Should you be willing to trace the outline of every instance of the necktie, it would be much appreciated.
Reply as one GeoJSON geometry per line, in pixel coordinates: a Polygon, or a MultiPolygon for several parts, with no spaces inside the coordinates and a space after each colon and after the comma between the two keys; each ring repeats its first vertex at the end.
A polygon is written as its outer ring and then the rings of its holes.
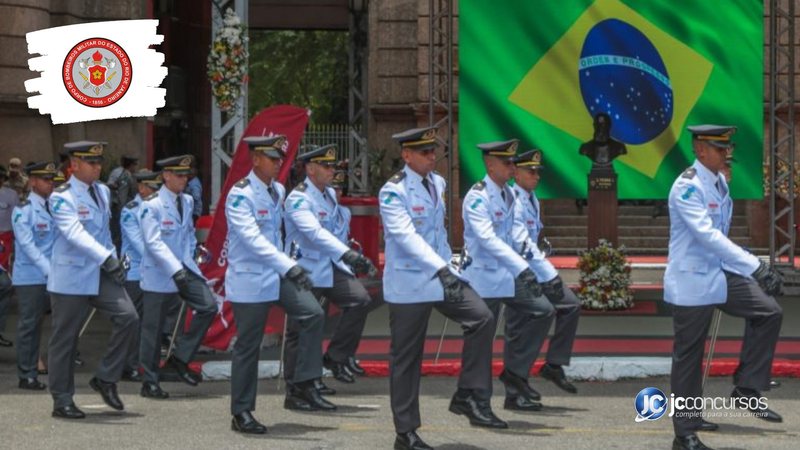
{"type": "Polygon", "coordinates": [[[268,186],[268,192],[275,203],[277,203],[278,199],[278,198],[277,194],[272,186],[268,186]]]}
{"type": "Polygon", "coordinates": [[[422,183],[425,188],[431,197],[431,198],[435,203],[435,196],[431,189],[429,181],[427,178],[423,178],[422,181],[422,183]]]}
{"type": "Polygon", "coordinates": [[[720,184],[719,180],[715,182],[715,185],[717,189],[720,194],[720,195],[724,195],[721,184],[720,184]]]}
{"type": "Polygon", "coordinates": [[[182,222],[183,214],[183,210],[181,194],[178,194],[177,198],[176,199],[176,205],[180,222],[182,222]]]}
{"type": "Polygon", "coordinates": [[[534,211],[534,215],[538,218],[538,209],[536,206],[536,204],[532,195],[529,198],[529,199],[534,211]]]}
{"type": "Polygon", "coordinates": [[[335,203],[329,195],[328,195],[326,190],[323,190],[323,198],[327,201],[330,206],[334,207],[335,205],[335,203]]]}
{"type": "Polygon", "coordinates": [[[88,190],[91,197],[97,206],[100,206],[95,190],[94,185],[90,185],[88,190]]]}
{"type": "Polygon", "coordinates": [[[49,215],[51,215],[50,209],[49,207],[49,203],[46,199],[45,202],[44,202],[46,210],[49,215]]]}

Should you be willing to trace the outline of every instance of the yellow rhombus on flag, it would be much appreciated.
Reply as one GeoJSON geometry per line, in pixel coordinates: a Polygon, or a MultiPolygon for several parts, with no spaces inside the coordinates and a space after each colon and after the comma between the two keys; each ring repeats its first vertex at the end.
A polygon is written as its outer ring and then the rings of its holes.
{"type": "Polygon", "coordinates": [[[509,96],[511,102],[557,128],[580,140],[585,140],[593,134],[592,121],[586,119],[587,112],[581,96],[578,67],[582,43],[591,28],[600,21],[612,18],[626,22],[638,29],[653,43],[662,58],[671,82],[674,96],[674,110],[671,122],[663,132],[647,143],[636,145],[627,145],[628,153],[616,159],[650,178],[654,177],[661,163],[680,135],[687,117],[703,92],[714,65],[692,49],[661,30],[633,10],[617,0],[596,0],[576,21],[542,58],[538,60],[509,96]]]}

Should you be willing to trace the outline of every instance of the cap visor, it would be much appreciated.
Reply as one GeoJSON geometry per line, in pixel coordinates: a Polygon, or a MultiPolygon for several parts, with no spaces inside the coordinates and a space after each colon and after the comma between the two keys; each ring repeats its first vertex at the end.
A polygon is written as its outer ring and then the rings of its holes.
{"type": "Polygon", "coordinates": [[[421,151],[434,150],[438,148],[439,146],[438,144],[434,142],[434,143],[425,144],[417,146],[404,146],[401,148],[406,149],[407,149],[415,151],[421,151]]]}
{"type": "Polygon", "coordinates": [[[705,141],[707,142],[711,145],[716,147],[720,149],[728,149],[732,147],[732,146],[730,142],[715,141],[705,141]]]}
{"type": "Polygon", "coordinates": [[[173,169],[164,169],[164,171],[166,171],[179,175],[187,175],[191,173],[191,169],[192,168],[188,167],[187,168],[173,169]]]}

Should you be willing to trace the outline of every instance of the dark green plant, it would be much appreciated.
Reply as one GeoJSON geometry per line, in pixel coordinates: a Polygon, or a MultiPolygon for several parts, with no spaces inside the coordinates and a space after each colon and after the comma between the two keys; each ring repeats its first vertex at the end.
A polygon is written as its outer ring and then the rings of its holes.
{"type": "Polygon", "coordinates": [[[339,31],[250,30],[249,89],[248,112],[252,116],[266,107],[278,104],[290,104],[311,109],[312,119],[317,123],[348,123],[348,33],[339,31]]]}

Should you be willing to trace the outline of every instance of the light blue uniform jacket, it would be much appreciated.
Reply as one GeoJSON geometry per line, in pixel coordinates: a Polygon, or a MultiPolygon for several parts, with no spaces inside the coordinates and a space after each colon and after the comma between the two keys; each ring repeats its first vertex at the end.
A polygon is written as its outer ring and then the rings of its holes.
{"type": "Polygon", "coordinates": [[[14,234],[15,257],[13,268],[13,285],[17,286],[46,284],[50,269],[50,261],[56,232],[52,217],[46,208],[46,200],[31,190],[26,201],[20,203],[14,208],[12,216],[12,226],[14,234]]]}
{"type": "Polygon", "coordinates": [[[465,246],[472,259],[472,264],[464,270],[463,275],[482,298],[502,298],[515,296],[515,278],[528,267],[528,262],[513,249],[514,242],[512,232],[514,224],[514,194],[508,185],[500,187],[487,176],[469,190],[463,201],[462,214],[464,222],[464,234],[465,246]],[[503,201],[502,192],[504,191],[507,199],[503,201]]]}
{"type": "Polygon", "coordinates": [[[175,194],[164,185],[155,193],[145,199],[140,207],[139,213],[144,249],[142,260],[140,286],[145,291],[163,293],[175,293],[179,291],[171,277],[185,266],[199,276],[204,277],[195,262],[194,255],[197,242],[192,217],[193,199],[187,194],[175,194]],[[177,205],[178,195],[182,202],[182,216],[178,214],[177,205]]]}
{"type": "Polygon", "coordinates": [[[311,278],[316,288],[328,288],[333,286],[333,265],[352,275],[350,268],[340,260],[349,247],[334,234],[341,208],[336,201],[335,189],[328,187],[324,188],[331,201],[325,199],[322,192],[307,178],[304,183],[295,188],[288,196],[285,203],[285,228],[286,232],[285,251],[289,253],[293,240],[300,248],[302,257],[297,261],[311,273],[311,278]]]}
{"type": "Polygon", "coordinates": [[[268,186],[251,171],[249,175],[235,184],[231,189],[226,199],[225,210],[228,229],[227,240],[228,262],[225,280],[226,298],[233,302],[250,303],[278,301],[281,279],[297,262],[282,252],[281,227],[283,216],[283,201],[286,189],[278,182],[272,181],[271,185],[277,195],[276,202],[268,192],[268,186]]]}
{"type": "Polygon", "coordinates": [[[697,161],[677,178],[669,193],[670,234],[668,262],[664,277],[664,297],[666,302],[682,306],[697,306],[726,303],[727,283],[723,269],[748,277],[759,267],[759,260],[728,239],[727,235],[732,215],[732,203],[724,177],[713,173],[697,161]]]}
{"type": "Polygon", "coordinates": [[[385,247],[385,267],[383,277],[383,285],[384,297],[387,302],[405,304],[443,301],[443,288],[436,274],[438,270],[449,265],[452,252],[447,240],[447,232],[444,225],[445,210],[444,195],[447,186],[444,178],[434,173],[428,175],[429,182],[434,187],[435,200],[422,184],[422,177],[406,166],[402,171],[392,177],[381,189],[379,195],[380,212],[384,229],[385,247]]]}
{"type": "Polygon", "coordinates": [[[553,280],[558,274],[554,266],[546,259],[546,255],[539,249],[537,244],[543,224],[540,218],[540,205],[535,193],[525,191],[515,184],[513,190],[515,195],[513,237],[515,251],[522,252],[524,247],[526,253],[529,252],[533,256],[528,260],[529,266],[536,276],[538,281],[542,283],[553,280]]]}
{"type": "Polygon", "coordinates": [[[111,216],[110,207],[110,191],[108,187],[98,182],[93,183],[98,200],[97,204],[90,195],[88,185],[73,176],[67,182],[55,189],[49,198],[50,209],[57,231],[52,254],[50,272],[47,283],[48,292],[67,295],[98,295],[99,291],[101,266],[107,258],[116,252],[112,242],[109,225],[111,216]]]}
{"type": "Polygon", "coordinates": [[[144,249],[143,236],[139,216],[142,200],[141,196],[137,194],[133,200],[125,205],[122,209],[120,217],[120,225],[122,238],[121,243],[120,257],[128,256],[130,267],[127,273],[127,281],[138,281],[142,278],[140,272],[144,249]]]}

